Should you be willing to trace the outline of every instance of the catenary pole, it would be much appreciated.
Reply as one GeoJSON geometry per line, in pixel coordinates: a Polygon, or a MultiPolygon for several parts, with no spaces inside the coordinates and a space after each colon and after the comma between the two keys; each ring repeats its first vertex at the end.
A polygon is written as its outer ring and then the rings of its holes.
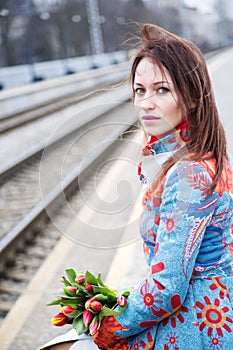
{"type": "Polygon", "coordinates": [[[89,27],[90,37],[92,50],[92,54],[100,54],[104,52],[104,46],[101,26],[100,19],[99,9],[98,0],[87,0],[86,3],[87,14],[89,27]]]}

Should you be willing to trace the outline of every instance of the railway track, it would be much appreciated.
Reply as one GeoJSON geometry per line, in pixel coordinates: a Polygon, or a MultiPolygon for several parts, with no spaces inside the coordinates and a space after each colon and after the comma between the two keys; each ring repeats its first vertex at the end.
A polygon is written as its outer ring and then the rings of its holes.
{"type": "Polygon", "coordinates": [[[102,88],[106,89],[107,86],[112,86],[121,82],[127,77],[128,71],[128,63],[125,62],[117,65],[105,67],[99,69],[59,78],[23,87],[14,91],[8,90],[1,92],[0,97],[1,110],[0,121],[0,133],[2,133],[20,126],[24,124],[45,116],[54,112],[59,111],[80,101],[86,98],[87,94],[96,90],[96,94],[102,88]]]}
{"type": "Polygon", "coordinates": [[[0,318],[3,320],[32,277],[58,241],[64,228],[68,225],[75,212],[79,211],[82,202],[80,198],[84,188],[87,193],[91,193],[96,179],[96,168],[98,173],[105,172],[111,165],[112,156],[118,157],[121,147],[117,142],[122,134],[131,135],[132,126],[136,123],[136,119],[133,108],[129,100],[130,95],[128,86],[124,85],[119,89],[99,92],[75,103],[58,109],[45,117],[25,123],[16,129],[11,128],[2,135],[9,137],[33,134],[35,146],[29,149],[16,159],[1,168],[0,180],[1,215],[0,244],[0,318]],[[36,136],[39,132],[40,138],[40,144],[36,140],[36,136]],[[80,194],[80,178],[82,190],[80,194]],[[104,163],[104,169],[100,170],[104,163]],[[70,210],[70,206],[76,209],[70,210]]]}

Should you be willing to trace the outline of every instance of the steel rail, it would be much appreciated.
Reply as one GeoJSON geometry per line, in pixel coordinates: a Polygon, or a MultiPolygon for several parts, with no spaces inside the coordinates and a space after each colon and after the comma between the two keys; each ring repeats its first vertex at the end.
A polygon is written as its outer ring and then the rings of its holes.
{"type": "MultiPolygon", "coordinates": [[[[0,179],[6,176],[18,167],[19,165],[33,157],[37,154],[41,153],[45,147],[49,146],[54,145],[78,130],[79,128],[104,114],[113,109],[112,107],[107,104],[101,106],[101,108],[98,112],[94,111],[89,117],[90,118],[83,119],[79,121],[79,124],[75,129],[71,128],[71,130],[66,131],[62,134],[53,139],[53,141],[49,142],[45,141],[38,144],[32,149],[25,153],[19,156],[17,160],[7,164],[5,167],[0,168],[0,179]]],[[[129,101],[130,97],[130,93],[129,90],[127,86],[123,87],[122,86],[122,90],[119,101],[117,102],[122,103],[129,101]]]]}
{"type": "Polygon", "coordinates": [[[4,127],[10,120],[18,118],[23,119],[22,116],[26,113],[32,112],[40,108],[42,109],[56,103],[61,105],[63,103],[68,99],[68,104],[71,97],[76,97],[80,94],[79,99],[86,93],[118,82],[126,78],[128,73],[129,68],[128,61],[120,64],[104,67],[94,70],[75,74],[71,76],[67,76],[40,82],[36,84],[10,90],[7,90],[0,93],[1,114],[0,115],[0,132],[4,131],[4,127]]]}

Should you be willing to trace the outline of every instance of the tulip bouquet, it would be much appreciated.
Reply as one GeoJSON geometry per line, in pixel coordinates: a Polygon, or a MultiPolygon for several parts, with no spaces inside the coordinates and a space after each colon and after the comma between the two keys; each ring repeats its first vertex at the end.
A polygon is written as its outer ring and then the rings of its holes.
{"type": "Polygon", "coordinates": [[[84,333],[92,335],[95,335],[101,324],[101,320],[106,316],[120,315],[124,311],[127,306],[127,298],[131,292],[129,290],[119,294],[114,290],[111,289],[103,283],[100,274],[96,277],[88,271],[78,274],[72,269],[67,269],[66,272],[68,278],[62,276],[62,282],[64,285],[63,292],[59,294],[57,299],[47,305],[60,305],[60,312],[50,320],[54,326],[62,326],[66,324],[72,324],[73,328],[77,330],[78,336],[84,333]],[[115,306],[121,306],[120,311],[113,310],[117,307],[115,306]]]}

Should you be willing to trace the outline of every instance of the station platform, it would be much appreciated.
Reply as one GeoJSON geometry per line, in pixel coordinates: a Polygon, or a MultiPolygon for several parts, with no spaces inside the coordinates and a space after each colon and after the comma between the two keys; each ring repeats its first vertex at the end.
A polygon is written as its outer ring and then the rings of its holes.
{"type": "MultiPolygon", "coordinates": [[[[125,183],[130,183],[135,190],[124,217],[128,217],[127,221],[120,220],[118,215],[109,215],[105,217],[95,211],[88,205],[84,205],[83,209],[70,225],[62,236],[58,244],[25,290],[24,294],[20,297],[8,315],[0,330],[0,339],[1,350],[33,350],[50,339],[70,329],[70,326],[59,327],[53,327],[50,322],[51,317],[57,313],[58,309],[54,306],[47,307],[46,303],[54,299],[61,288],[60,279],[66,268],[73,267],[77,272],[89,270],[95,274],[101,271],[104,282],[113,288],[126,288],[135,286],[148,274],[148,268],[144,260],[139,230],[139,225],[141,209],[141,194],[136,173],[135,163],[125,171],[125,162],[121,162],[104,177],[97,192],[101,198],[108,198],[113,192],[113,184],[119,182],[120,175],[126,175],[125,183]],[[115,235],[121,235],[120,244],[112,244],[115,235]],[[115,230],[113,226],[118,227],[119,231],[115,230]],[[102,240],[104,235],[106,239],[102,240]]],[[[212,59],[209,63],[209,69],[213,84],[217,102],[222,120],[227,134],[229,150],[232,154],[233,146],[232,129],[233,119],[231,113],[232,108],[233,74],[233,49],[230,49],[212,59]]],[[[128,195],[127,187],[123,187],[120,193],[128,195]]],[[[140,138],[134,141],[140,144],[140,138]]]]}

